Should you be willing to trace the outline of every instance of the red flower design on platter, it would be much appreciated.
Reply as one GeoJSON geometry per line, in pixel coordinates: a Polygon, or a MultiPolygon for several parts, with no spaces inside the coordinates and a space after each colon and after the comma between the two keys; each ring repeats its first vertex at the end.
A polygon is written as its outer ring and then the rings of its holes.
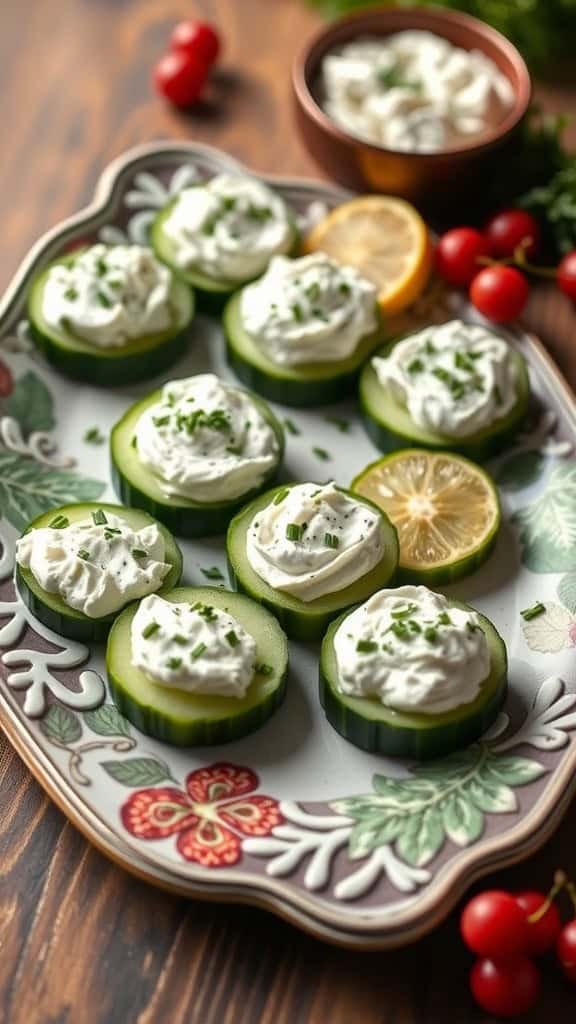
{"type": "Polygon", "coordinates": [[[277,800],[264,795],[253,795],[260,782],[253,770],[222,762],[192,772],[186,777],[184,790],[169,786],[141,789],[133,793],[120,809],[123,826],[135,837],[146,840],[163,839],[175,834],[177,849],[183,858],[211,868],[229,866],[238,863],[242,856],[242,836],[266,836],[283,821],[277,800]]]}

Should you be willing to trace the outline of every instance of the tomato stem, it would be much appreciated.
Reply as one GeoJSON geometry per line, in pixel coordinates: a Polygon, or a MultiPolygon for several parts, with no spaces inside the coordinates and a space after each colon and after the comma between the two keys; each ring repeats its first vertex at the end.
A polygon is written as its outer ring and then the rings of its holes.
{"type": "Polygon", "coordinates": [[[576,910],[576,887],[570,882],[568,882],[566,874],[561,870],[556,870],[554,877],[554,882],[545,900],[539,908],[526,918],[531,925],[537,923],[547,913],[555,899],[562,889],[566,887],[570,894],[576,910]]]}
{"type": "Polygon", "coordinates": [[[529,262],[526,257],[526,250],[532,243],[532,238],[525,238],[515,249],[513,256],[500,259],[496,259],[489,257],[478,257],[477,262],[484,265],[491,266],[516,266],[525,271],[535,276],[550,279],[555,279],[557,274],[557,268],[544,267],[538,266],[529,262]]]}

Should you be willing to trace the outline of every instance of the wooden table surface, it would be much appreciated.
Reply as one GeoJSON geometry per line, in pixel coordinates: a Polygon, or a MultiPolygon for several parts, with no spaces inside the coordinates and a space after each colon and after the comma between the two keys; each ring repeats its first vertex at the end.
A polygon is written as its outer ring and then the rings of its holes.
{"type": "MultiPolygon", "coordinates": [[[[53,806],[0,734],[0,1021],[12,1024],[257,1024],[486,1024],[488,1018],[474,1008],[465,985],[470,960],[458,938],[456,913],[419,944],[393,953],[356,954],[326,946],[261,911],[238,907],[187,902],[134,880],[95,851],[53,806]]],[[[2,99],[0,222],[2,229],[0,286],[4,285],[37,235],[89,200],[97,177],[107,161],[135,143],[164,138],[198,139],[219,146],[258,169],[289,174],[316,174],[293,129],[289,99],[289,67],[293,55],[319,20],[300,0],[99,0],[2,0],[0,7],[0,83],[2,99]],[[161,52],[174,21],[193,12],[219,24],[226,48],[222,71],[206,104],[192,115],[177,115],[154,97],[149,85],[150,69],[161,52]]],[[[536,290],[526,322],[542,335],[572,385],[576,385],[576,312],[551,290],[536,290]]],[[[532,860],[486,880],[486,885],[547,888],[556,866],[576,873],[576,808],[574,804],[554,838],[532,860]]],[[[569,1021],[576,996],[551,968],[545,970],[545,993],[540,1006],[525,1021],[569,1021]]],[[[549,110],[570,110],[570,91],[545,89],[539,95],[549,110]]]]}

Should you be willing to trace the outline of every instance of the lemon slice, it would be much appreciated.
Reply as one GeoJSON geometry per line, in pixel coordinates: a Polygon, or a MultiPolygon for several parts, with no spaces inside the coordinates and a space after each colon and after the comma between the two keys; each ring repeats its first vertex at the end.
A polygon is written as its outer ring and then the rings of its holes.
{"type": "Polygon", "coordinates": [[[494,545],[500,522],[500,506],[496,488],[486,472],[467,459],[460,456],[417,449],[406,449],[383,458],[368,466],[352,483],[352,490],[379,505],[397,529],[400,547],[400,572],[404,580],[433,584],[452,581],[474,572],[488,557],[494,545]]]}
{"type": "Polygon", "coordinates": [[[432,262],[431,244],[425,223],[415,208],[403,200],[386,196],[363,196],[344,203],[330,212],[309,234],[303,244],[304,252],[323,251],[338,262],[355,267],[377,287],[379,305],[385,315],[395,315],[413,303],[423,291],[430,274],[432,262]]]}

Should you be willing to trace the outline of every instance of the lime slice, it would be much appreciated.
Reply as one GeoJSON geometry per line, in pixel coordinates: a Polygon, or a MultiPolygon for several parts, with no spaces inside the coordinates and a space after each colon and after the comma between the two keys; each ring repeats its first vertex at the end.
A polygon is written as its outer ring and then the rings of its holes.
{"type": "Polygon", "coordinates": [[[365,468],[353,481],[351,490],[368,498],[383,509],[397,530],[400,546],[399,570],[403,580],[431,585],[455,580],[471,574],[485,562],[494,546],[501,519],[498,493],[488,474],[477,465],[460,456],[417,449],[406,449],[383,458],[365,468]]]}

